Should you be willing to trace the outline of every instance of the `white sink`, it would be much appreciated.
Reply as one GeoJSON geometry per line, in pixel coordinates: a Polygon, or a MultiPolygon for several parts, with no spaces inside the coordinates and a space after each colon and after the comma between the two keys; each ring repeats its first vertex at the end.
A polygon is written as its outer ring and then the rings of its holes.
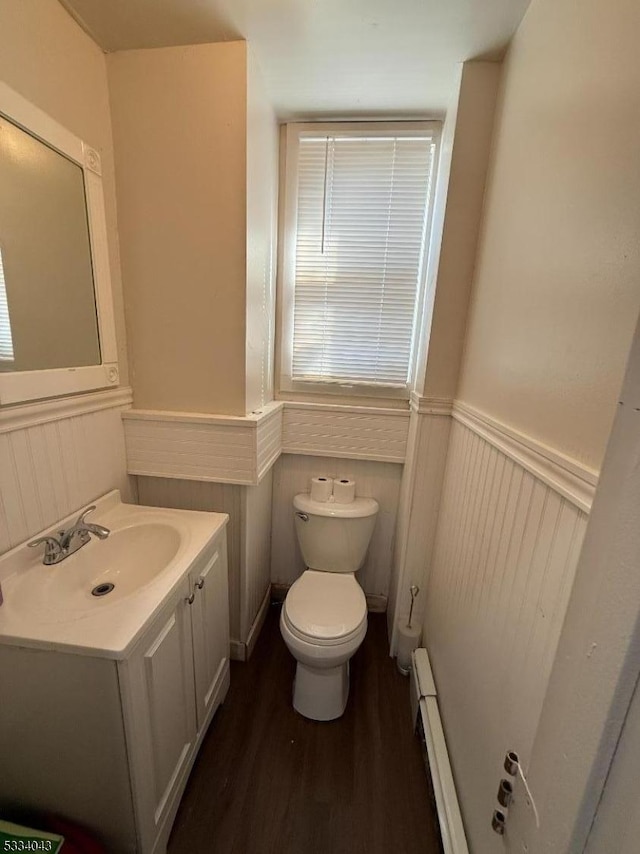
{"type": "MultiPolygon", "coordinates": [[[[43,549],[28,548],[26,542],[0,558],[0,579],[4,601],[0,609],[0,642],[51,647],[73,646],[75,650],[110,657],[123,658],[144,627],[182,580],[207,544],[229,520],[225,514],[157,508],[123,504],[117,490],[98,500],[91,520],[111,529],[105,540],[95,538],[60,563],[52,566],[42,565],[43,549]]],[[[74,521],[76,514],[41,533],[54,534],[74,521]]]]}
{"type": "Polygon", "coordinates": [[[181,542],[180,531],[174,526],[155,522],[139,524],[113,531],[106,540],[94,540],[59,564],[52,566],[37,565],[18,575],[6,593],[16,610],[27,614],[35,610],[49,612],[51,619],[57,621],[86,616],[91,610],[104,607],[130,595],[153,580],[167,568],[177,553],[181,542]]]}

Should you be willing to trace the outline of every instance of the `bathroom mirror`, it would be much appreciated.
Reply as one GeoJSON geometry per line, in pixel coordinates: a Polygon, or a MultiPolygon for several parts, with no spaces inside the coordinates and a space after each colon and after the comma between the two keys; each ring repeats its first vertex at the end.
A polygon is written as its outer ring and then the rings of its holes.
{"type": "Polygon", "coordinates": [[[4,84],[0,86],[0,404],[10,404],[118,385],[118,375],[100,161],[98,153],[4,84]]]}

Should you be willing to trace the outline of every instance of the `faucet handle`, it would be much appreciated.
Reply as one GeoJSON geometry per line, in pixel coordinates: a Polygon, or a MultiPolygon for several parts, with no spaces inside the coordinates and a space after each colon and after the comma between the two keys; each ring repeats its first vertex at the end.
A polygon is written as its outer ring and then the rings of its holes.
{"type": "Polygon", "coordinates": [[[81,512],[76,522],[74,527],[83,524],[85,519],[88,514],[96,510],[96,505],[92,505],[87,508],[81,512]]]}
{"type": "Polygon", "coordinates": [[[62,547],[59,541],[55,537],[49,536],[44,536],[27,543],[28,547],[36,547],[43,543],[45,544],[44,561],[47,562],[55,560],[62,553],[62,547]]]}

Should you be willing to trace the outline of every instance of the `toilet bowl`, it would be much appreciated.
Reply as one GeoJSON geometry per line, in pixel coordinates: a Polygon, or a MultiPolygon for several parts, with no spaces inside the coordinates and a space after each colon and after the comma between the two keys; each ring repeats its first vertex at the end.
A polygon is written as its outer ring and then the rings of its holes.
{"type": "Polygon", "coordinates": [[[379,504],[372,499],[357,499],[346,506],[331,502],[315,502],[306,494],[299,494],[294,500],[296,530],[307,569],[290,588],[282,608],[280,626],[284,641],[297,662],[293,693],[293,705],[297,712],[312,720],[327,721],[340,717],[346,708],[349,692],[349,661],[364,640],[367,628],[366,598],[354,575],[363,563],[375,524],[379,504]]]}

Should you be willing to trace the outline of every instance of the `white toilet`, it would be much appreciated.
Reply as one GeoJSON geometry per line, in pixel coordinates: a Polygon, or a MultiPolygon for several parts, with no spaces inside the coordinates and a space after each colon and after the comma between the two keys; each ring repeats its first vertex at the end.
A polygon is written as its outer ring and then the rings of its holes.
{"type": "Polygon", "coordinates": [[[364,639],[367,628],[367,611],[365,594],[354,576],[364,561],[379,509],[377,501],[370,498],[357,498],[349,504],[313,501],[307,493],[295,495],[294,503],[296,533],[307,569],[291,586],[282,608],[280,623],[281,632],[288,648],[297,661],[293,698],[294,708],[301,714],[313,720],[326,721],[341,717],[346,707],[349,690],[349,661],[364,639]]]}

